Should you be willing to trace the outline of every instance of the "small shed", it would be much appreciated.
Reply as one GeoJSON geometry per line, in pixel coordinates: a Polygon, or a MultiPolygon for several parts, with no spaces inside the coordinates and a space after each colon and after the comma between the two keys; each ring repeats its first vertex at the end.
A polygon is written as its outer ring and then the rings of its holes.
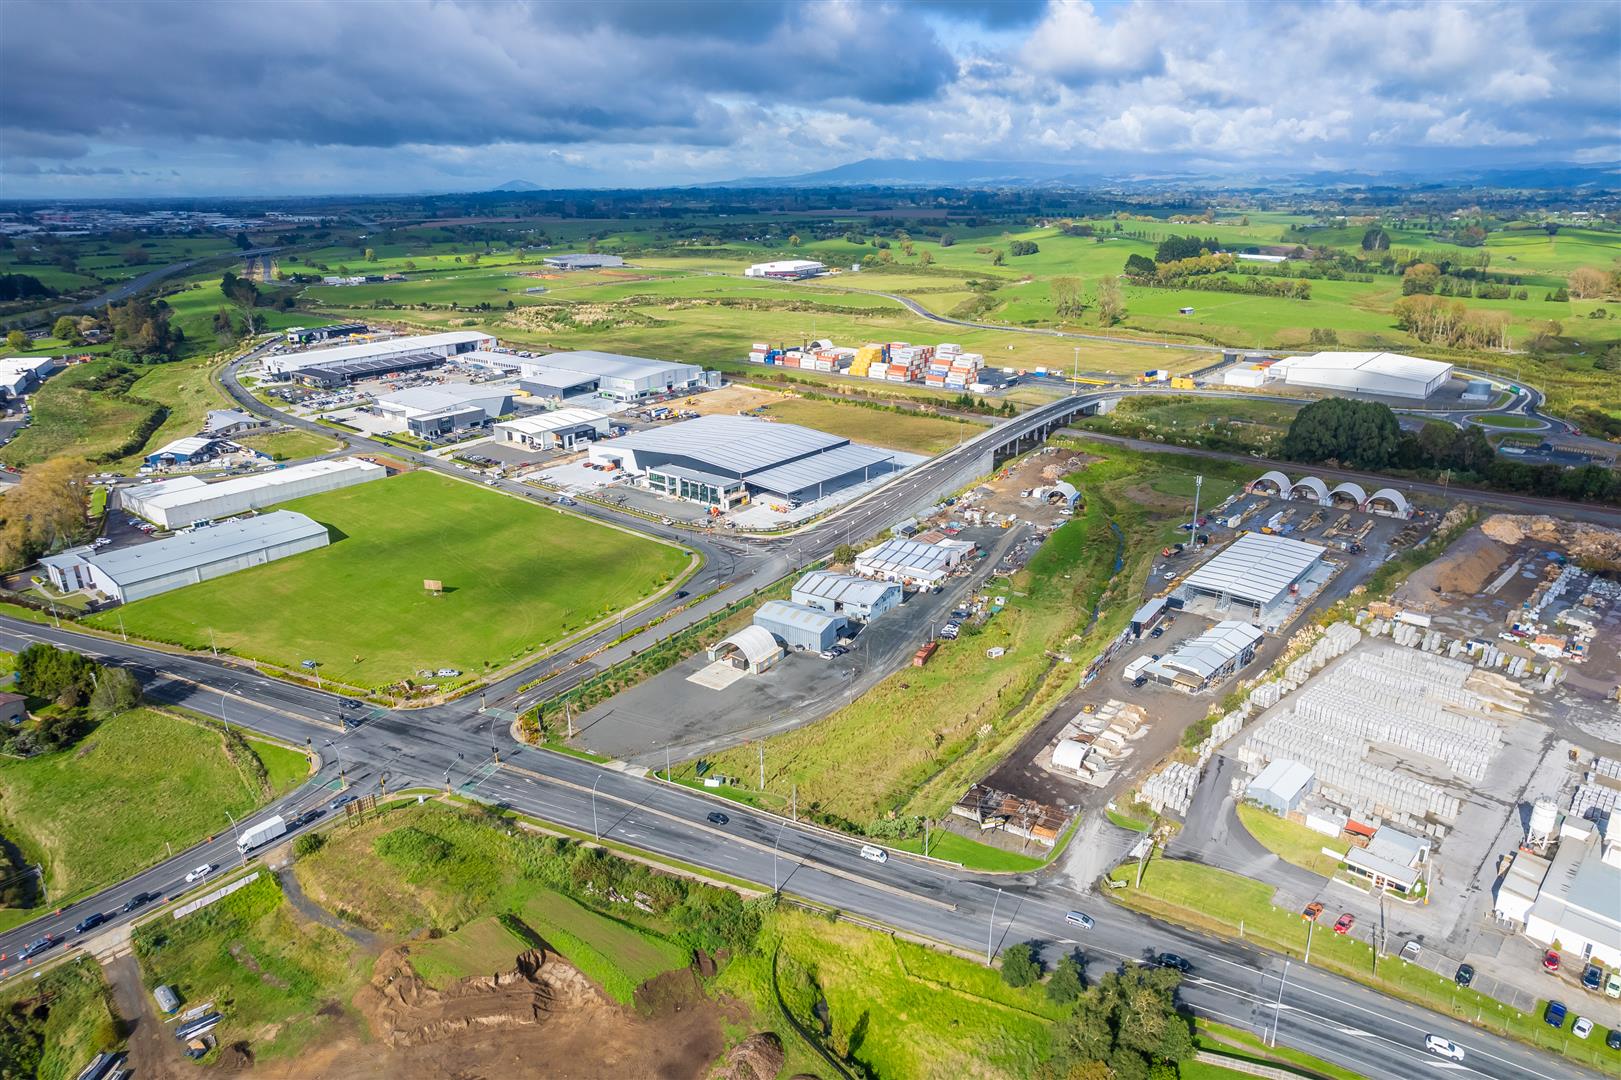
{"type": "Polygon", "coordinates": [[[1312,769],[1302,763],[1285,759],[1278,759],[1269,763],[1247,788],[1245,797],[1281,816],[1285,816],[1297,809],[1309,793],[1315,775],[1312,769]]]}
{"type": "Polygon", "coordinates": [[[844,616],[830,613],[800,604],[774,599],[761,605],[754,618],[753,627],[764,629],[787,647],[818,652],[830,649],[846,631],[847,621],[844,616]]]}

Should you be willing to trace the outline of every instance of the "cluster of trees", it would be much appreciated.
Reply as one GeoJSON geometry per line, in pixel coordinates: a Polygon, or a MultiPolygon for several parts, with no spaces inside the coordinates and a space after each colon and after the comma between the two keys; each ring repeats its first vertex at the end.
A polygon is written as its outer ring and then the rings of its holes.
{"type": "Polygon", "coordinates": [[[1012,240],[1008,247],[1009,254],[1016,257],[1021,256],[1033,255],[1039,252],[1039,247],[1036,242],[1024,240],[1012,240]]]}
{"type": "Polygon", "coordinates": [[[88,463],[81,458],[61,456],[49,459],[29,468],[0,504],[0,570],[15,570],[31,563],[43,554],[84,541],[90,537],[87,517],[88,463]]]}
{"type": "Polygon", "coordinates": [[[1567,287],[1569,296],[1579,299],[1593,299],[1602,298],[1621,290],[1621,271],[1610,273],[1596,267],[1584,266],[1571,271],[1567,278],[1567,287]]]}
{"type": "Polygon", "coordinates": [[[56,290],[44,285],[36,278],[31,275],[11,273],[0,274],[0,302],[22,300],[47,299],[58,295],[56,290]]]}
{"type": "Polygon", "coordinates": [[[1040,1066],[1044,1080],[1174,1080],[1179,1074],[1178,1064],[1191,1060],[1196,1051],[1191,1020],[1179,1011],[1174,997],[1182,976],[1172,968],[1130,966],[1104,974],[1096,987],[1077,995],[1074,1011],[1052,1029],[1049,1059],[1040,1066]]]}
{"type": "Polygon", "coordinates": [[[184,331],[171,324],[172,308],[162,299],[153,300],[143,296],[136,296],[121,304],[109,304],[106,310],[106,321],[116,342],[127,347],[145,362],[158,362],[175,358],[184,340],[184,331]]]}
{"type": "Polygon", "coordinates": [[[125,668],[98,664],[81,654],[34,642],[17,654],[17,688],[30,698],[48,700],[55,708],[42,710],[34,725],[12,732],[5,743],[6,751],[23,756],[44,751],[65,749],[78,741],[87,731],[91,721],[103,720],[138,706],[142,696],[139,681],[125,668]]]}
{"type": "Polygon", "coordinates": [[[1379,403],[1334,397],[1320,400],[1302,408],[1292,421],[1281,450],[1290,459],[1310,463],[1336,461],[1355,469],[1376,470],[1386,468],[1395,461],[1401,437],[1398,421],[1389,407],[1379,403]]]}
{"type": "Polygon", "coordinates": [[[1403,273],[1402,290],[1404,296],[1431,295],[1471,297],[1486,299],[1529,299],[1529,290],[1522,286],[1516,289],[1519,278],[1507,278],[1499,280],[1487,280],[1481,272],[1466,270],[1456,275],[1444,272],[1442,268],[1434,264],[1421,262],[1409,265],[1403,273]]]}
{"type": "Polygon", "coordinates": [[[1423,342],[1469,348],[1505,348],[1508,344],[1509,315],[1504,311],[1469,309],[1460,301],[1432,295],[1416,294],[1402,297],[1395,302],[1392,310],[1398,326],[1423,342]]]}
{"type": "Polygon", "coordinates": [[[1219,252],[1222,248],[1219,239],[1213,237],[1202,239],[1190,236],[1171,236],[1159,242],[1153,259],[1157,263],[1164,263],[1196,257],[1202,254],[1219,252]]]}

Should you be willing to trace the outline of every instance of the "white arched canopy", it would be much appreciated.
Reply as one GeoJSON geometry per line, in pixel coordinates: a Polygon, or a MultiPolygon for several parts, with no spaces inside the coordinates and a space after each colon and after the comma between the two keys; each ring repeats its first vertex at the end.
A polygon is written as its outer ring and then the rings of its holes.
{"type": "Polygon", "coordinates": [[[1342,497],[1354,503],[1357,508],[1365,506],[1368,500],[1367,492],[1358,484],[1353,482],[1344,482],[1332,489],[1329,494],[1331,500],[1337,500],[1342,497]]]}
{"type": "Polygon", "coordinates": [[[1060,481],[1051,486],[1039,489],[1034,494],[1048,502],[1056,502],[1062,500],[1066,506],[1073,508],[1080,498],[1080,493],[1074,485],[1064,481],[1060,481]]]}
{"type": "Polygon", "coordinates": [[[1368,509],[1373,512],[1388,513],[1405,518],[1411,516],[1411,506],[1399,491],[1387,487],[1374,492],[1367,501],[1368,509]]]}
{"type": "Polygon", "coordinates": [[[769,667],[781,654],[781,647],[771,633],[762,627],[753,625],[742,628],[708,649],[709,658],[713,661],[731,658],[734,653],[741,655],[749,670],[757,672],[769,667]]]}
{"type": "Polygon", "coordinates": [[[1289,498],[1293,485],[1285,474],[1274,470],[1266,473],[1251,483],[1250,488],[1251,492],[1260,490],[1265,486],[1270,485],[1282,497],[1289,498]]]}
{"type": "Polygon", "coordinates": [[[1292,498],[1310,498],[1320,504],[1325,504],[1328,500],[1328,490],[1326,485],[1321,479],[1314,476],[1307,476],[1302,478],[1294,484],[1291,494],[1292,498]]]}

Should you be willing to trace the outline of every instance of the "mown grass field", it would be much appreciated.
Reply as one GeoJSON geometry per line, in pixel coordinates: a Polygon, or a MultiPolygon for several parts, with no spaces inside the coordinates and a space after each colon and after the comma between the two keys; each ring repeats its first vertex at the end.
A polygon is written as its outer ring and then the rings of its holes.
{"type": "Polygon", "coordinates": [[[762,415],[780,421],[803,425],[869,445],[931,456],[983,431],[983,425],[951,418],[885,411],[840,402],[791,398],[770,404],[762,415]]]}
{"type": "Polygon", "coordinates": [[[1258,842],[1285,861],[1326,877],[1331,877],[1340,863],[1339,859],[1322,853],[1323,847],[1346,846],[1305,826],[1278,816],[1253,805],[1241,804],[1236,810],[1243,825],[1258,842]]]}
{"type": "Polygon", "coordinates": [[[288,1058],[330,1036],[341,1025],[348,1025],[347,1003],[366,976],[367,966],[360,962],[350,941],[340,933],[299,919],[287,903],[277,880],[267,871],[261,871],[257,881],[179,921],[161,917],[136,929],[133,945],[147,985],[173,985],[185,1006],[212,1002],[225,1015],[214,1033],[221,1046],[249,1038],[257,1060],[288,1058]]]}
{"type": "Polygon", "coordinates": [[[31,1077],[35,1080],[73,1080],[97,1053],[116,1049],[125,1041],[99,966],[87,957],[56,968],[36,980],[16,979],[0,993],[0,1012],[11,1036],[3,1046],[0,1068],[7,1077],[31,1077]],[[31,1007],[43,1001],[45,1009],[31,1007]]]}
{"type": "MultiPolygon", "coordinates": [[[[328,526],[335,538],[330,546],[123,606],[119,612],[129,633],[195,648],[209,647],[211,629],[219,648],[295,669],[306,657],[320,662],[324,677],[360,686],[386,686],[425,670],[452,667],[468,673],[517,659],[640,600],[679,575],[689,562],[681,550],[437,475],[415,472],[283,504],[328,526]],[[444,596],[425,593],[424,579],[443,580],[444,596]]],[[[96,625],[116,628],[118,615],[93,619],[96,625]]]]}
{"type": "Polygon", "coordinates": [[[53,907],[65,899],[117,881],[207,836],[230,830],[227,811],[240,820],[274,795],[290,790],[308,774],[304,755],[262,742],[255,746],[270,776],[270,792],[263,791],[248,762],[240,766],[229,759],[220,734],[191,722],[141,708],[103,722],[75,748],[28,759],[0,761],[0,807],[4,834],[45,867],[48,903],[53,907]]]}
{"type": "Polygon", "coordinates": [[[340,444],[336,440],[301,429],[295,429],[264,434],[240,436],[234,440],[244,446],[269,455],[276,461],[294,461],[327,453],[338,449],[340,444]]]}

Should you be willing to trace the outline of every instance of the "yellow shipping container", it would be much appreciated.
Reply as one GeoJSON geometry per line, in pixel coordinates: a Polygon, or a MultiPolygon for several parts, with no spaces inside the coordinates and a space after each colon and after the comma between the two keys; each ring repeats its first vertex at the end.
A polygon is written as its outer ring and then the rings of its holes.
{"type": "Polygon", "coordinates": [[[1189,377],[1174,377],[1171,381],[1172,388],[1179,389],[1195,389],[1195,383],[1193,379],[1189,377]]]}

